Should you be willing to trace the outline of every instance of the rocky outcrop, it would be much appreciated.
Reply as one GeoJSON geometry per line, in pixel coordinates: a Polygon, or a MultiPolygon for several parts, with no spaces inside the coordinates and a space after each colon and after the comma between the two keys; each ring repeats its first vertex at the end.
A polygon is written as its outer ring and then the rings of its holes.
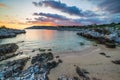
{"type": "Polygon", "coordinates": [[[89,39],[94,41],[100,44],[104,44],[106,47],[111,48],[115,48],[117,43],[117,45],[120,45],[120,31],[118,30],[113,30],[110,28],[111,29],[107,28],[109,29],[99,28],[97,29],[83,29],[77,33],[77,35],[82,36],[89,39]],[[108,32],[105,32],[106,31],[108,32]]]}
{"type": "Polygon", "coordinates": [[[16,60],[7,62],[3,64],[0,64],[0,80],[8,80],[6,79],[11,80],[13,80],[10,78],[18,76],[22,71],[23,68],[29,58],[24,58],[22,59],[16,60]]]}
{"type": "Polygon", "coordinates": [[[20,75],[12,80],[49,80],[47,76],[48,72],[49,74],[50,69],[55,68],[59,63],[59,61],[57,61],[57,62],[53,60],[54,58],[52,53],[41,53],[43,54],[38,54],[32,58],[31,63],[33,64],[31,66],[20,74],[18,74],[20,75]]]}
{"type": "Polygon", "coordinates": [[[112,63],[116,64],[120,65],[120,60],[111,61],[114,62],[112,63]]]}
{"type": "Polygon", "coordinates": [[[16,37],[18,35],[16,34],[26,33],[25,30],[21,30],[13,29],[5,28],[1,28],[0,31],[0,39],[7,38],[16,37]]]}
{"type": "Polygon", "coordinates": [[[10,43],[8,44],[4,44],[0,45],[0,56],[10,53],[14,52],[18,49],[18,45],[17,45],[14,43],[10,43]]]}
{"type": "Polygon", "coordinates": [[[86,74],[90,73],[88,72],[84,69],[79,68],[81,67],[76,66],[76,73],[85,80],[90,80],[88,76],[86,74]]]}

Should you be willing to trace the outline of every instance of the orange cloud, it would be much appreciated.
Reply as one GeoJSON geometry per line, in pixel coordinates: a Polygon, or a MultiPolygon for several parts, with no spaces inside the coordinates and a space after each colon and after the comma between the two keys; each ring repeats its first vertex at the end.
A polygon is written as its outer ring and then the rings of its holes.
{"type": "Polygon", "coordinates": [[[8,6],[6,4],[0,3],[0,8],[8,8],[8,6]]]}

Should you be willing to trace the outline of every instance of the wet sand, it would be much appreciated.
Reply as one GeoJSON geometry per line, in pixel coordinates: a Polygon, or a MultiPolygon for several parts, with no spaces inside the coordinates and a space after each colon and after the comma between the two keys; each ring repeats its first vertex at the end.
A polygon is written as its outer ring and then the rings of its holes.
{"type": "Polygon", "coordinates": [[[118,47],[115,49],[106,48],[105,46],[101,45],[95,46],[91,45],[91,46],[81,51],[75,52],[71,52],[67,53],[67,52],[61,54],[61,52],[59,55],[60,57],[63,61],[63,63],[59,64],[59,66],[51,70],[49,76],[48,74],[49,80],[57,80],[58,77],[62,75],[68,75],[66,76],[71,77],[78,76],[78,75],[75,70],[75,66],[73,65],[76,65],[80,67],[81,68],[85,69],[89,72],[88,76],[91,78],[95,77],[102,80],[120,80],[120,65],[115,64],[110,61],[115,60],[119,60],[120,58],[120,47],[118,47]],[[100,53],[102,52],[106,53],[107,56],[111,56],[109,58],[99,54],[100,53]]]}

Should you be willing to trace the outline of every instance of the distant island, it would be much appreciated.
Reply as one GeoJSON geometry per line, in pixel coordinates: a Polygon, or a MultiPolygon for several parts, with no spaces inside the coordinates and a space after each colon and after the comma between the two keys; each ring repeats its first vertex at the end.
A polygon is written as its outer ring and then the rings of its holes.
{"type": "Polygon", "coordinates": [[[81,29],[94,28],[96,28],[101,27],[99,28],[108,27],[118,27],[116,28],[120,29],[120,23],[112,23],[108,24],[103,24],[99,25],[95,24],[91,25],[79,26],[32,26],[24,29],[41,29],[54,30],[66,30],[79,31],[81,29]]]}

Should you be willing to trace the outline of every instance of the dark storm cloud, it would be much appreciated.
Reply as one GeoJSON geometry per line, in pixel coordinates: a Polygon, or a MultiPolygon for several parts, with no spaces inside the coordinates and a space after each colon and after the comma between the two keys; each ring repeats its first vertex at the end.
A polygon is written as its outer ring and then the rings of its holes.
{"type": "Polygon", "coordinates": [[[102,10],[107,11],[113,14],[114,13],[120,13],[120,0],[101,0],[103,1],[99,4],[98,5],[102,10]]]}
{"type": "Polygon", "coordinates": [[[66,4],[59,1],[57,1],[51,0],[53,1],[49,0],[44,0],[46,1],[41,1],[37,3],[38,2],[33,2],[34,5],[38,7],[41,6],[50,7],[54,9],[59,10],[62,12],[67,13],[71,15],[84,16],[85,17],[98,16],[98,15],[91,11],[82,11],[84,10],[77,8],[79,7],[73,6],[69,6],[66,4]]]}

